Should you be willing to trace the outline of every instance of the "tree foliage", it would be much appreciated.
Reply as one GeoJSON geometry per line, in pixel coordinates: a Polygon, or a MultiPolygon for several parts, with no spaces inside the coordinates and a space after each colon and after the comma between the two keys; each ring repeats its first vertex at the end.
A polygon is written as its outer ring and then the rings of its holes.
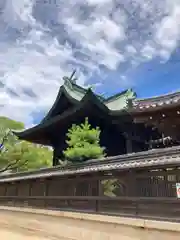
{"type": "Polygon", "coordinates": [[[66,150],[64,151],[63,152],[66,160],[73,162],[80,162],[91,159],[100,158],[104,156],[104,148],[100,146],[99,142],[100,140],[100,130],[98,127],[94,128],[92,128],[90,124],[88,122],[88,118],[86,118],[84,123],[77,125],[74,124],[68,131],[67,136],[68,140],[66,142],[68,146],[66,150]]]}
{"type": "MultiPolygon", "coordinates": [[[[16,121],[6,117],[2,116],[0,116],[0,124],[1,130],[4,130],[5,131],[9,129],[17,130],[21,130],[24,129],[24,124],[21,122],[16,121]]],[[[1,132],[0,132],[1,135],[3,133],[1,132]]]]}
{"type": "Polygon", "coordinates": [[[39,146],[25,141],[19,141],[10,131],[10,129],[15,130],[23,130],[24,126],[24,124],[20,122],[17,122],[8,118],[2,117],[0,117],[0,141],[2,144],[0,154],[0,173],[10,170],[14,172],[19,171],[30,170],[49,166],[51,165],[52,157],[52,151],[46,147],[39,146]]]}
{"type": "Polygon", "coordinates": [[[101,182],[102,186],[102,190],[104,195],[107,196],[112,197],[116,196],[115,191],[117,187],[117,180],[115,179],[106,179],[108,180],[104,180],[101,182]]]}

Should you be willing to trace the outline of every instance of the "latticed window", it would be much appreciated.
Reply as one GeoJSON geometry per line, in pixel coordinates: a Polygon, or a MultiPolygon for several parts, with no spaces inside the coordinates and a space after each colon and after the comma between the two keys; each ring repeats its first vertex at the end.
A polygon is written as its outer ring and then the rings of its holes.
{"type": "Polygon", "coordinates": [[[150,176],[137,178],[137,196],[148,197],[176,197],[176,191],[175,187],[176,179],[176,175],[170,175],[166,174],[168,175],[164,175],[150,176]]]}
{"type": "Polygon", "coordinates": [[[88,196],[89,190],[89,183],[86,181],[82,182],[78,182],[76,186],[75,195],[78,196],[88,196]]]}

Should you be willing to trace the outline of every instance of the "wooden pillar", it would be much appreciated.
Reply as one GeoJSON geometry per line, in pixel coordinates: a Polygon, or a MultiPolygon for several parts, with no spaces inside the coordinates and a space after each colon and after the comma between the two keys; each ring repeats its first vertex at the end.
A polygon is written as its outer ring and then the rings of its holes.
{"type": "Polygon", "coordinates": [[[126,153],[132,153],[133,152],[132,139],[132,134],[128,133],[124,133],[124,136],[126,140],[126,153]]]}
{"type": "Polygon", "coordinates": [[[18,196],[19,186],[19,182],[17,182],[19,181],[15,182],[15,196],[18,196]]]}
{"type": "MultiPolygon", "coordinates": [[[[97,192],[97,196],[100,197],[102,194],[102,190],[101,181],[102,180],[98,179],[96,181],[97,192]]],[[[96,200],[95,207],[96,212],[99,212],[101,209],[101,204],[100,200],[96,200]]]]}
{"type": "Polygon", "coordinates": [[[103,196],[104,194],[102,184],[102,179],[98,179],[98,196],[103,196]]]}
{"type": "Polygon", "coordinates": [[[55,166],[59,165],[59,161],[56,153],[57,153],[57,149],[55,148],[54,147],[53,154],[53,166],[55,166]]]}
{"type": "Polygon", "coordinates": [[[32,196],[32,180],[29,180],[28,185],[28,196],[32,196]]]}
{"type": "Polygon", "coordinates": [[[128,153],[132,153],[133,151],[132,144],[132,140],[127,138],[126,141],[126,152],[128,153]]]}
{"type": "Polygon", "coordinates": [[[7,196],[7,183],[3,183],[4,185],[4,196],[7,196]]]}
{"type": "Polygon", "coordinates": [[[9,184],[7,182],[5,185],[5,196],[8,196],[8,190],[9,184]]]}
{"type": "Polygon", "coordinates": [[[127,182],[126,188],[127,186],[127,193],[126,193],[128,197],[136,197],[137,195],[137,185],[136,176],[135,178],[136,173],[134,171],[130,170],[129,171],[127,177],[126,184],[127,182]]]}

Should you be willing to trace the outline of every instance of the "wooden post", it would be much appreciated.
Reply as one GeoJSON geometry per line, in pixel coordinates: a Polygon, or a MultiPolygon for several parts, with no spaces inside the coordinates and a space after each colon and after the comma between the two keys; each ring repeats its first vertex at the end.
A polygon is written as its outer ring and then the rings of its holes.
{"type": "Polygon", "coordinates": [[[28,195],[31,196],[32,194],[32,180],[29,180],[28,188],[29,192],[28,190],[28,195]]]}
{"type": "MultiPolygon", "coordinates": [[[[97,179],[96,181],[97,191],[97,195],[98,197],[102,196],[102,192],[101,179],[97,179]]],[[[99,212],[100,210],[100,200],[96,200],[96,212],[99,212]]]]}
{"type": "Polygon", "coordinates": [[[129,170],[127,182],[129,184],[127,185],[128,189],[127,193],[128,197],[135,197],[137,195],[137,191],[136,180],[135,173],[131,170],[129,170]]]}
{"type": "Polygon", "coordinates": [[[8,183],[5,183],[5,188],[4,195],[7,196],[8,190],[8,183]]]}
{"type": "Polygon", "coordinates": [[[133,152],[132,145],[132,140],[128,139],[126,139],[126,149],[127,153],[132,153],[133,152]]]}
{"type": "Polygon", "coordinates": [[[124,136],[126,140],[126,153],[132,153],[133,152],[132,139],[132,134],[128,133],[124,133],[124,136]]]}
{"type": "Polygon", "coordinates": [[[59,160],[57,156],[57,151],[56,146],[53,151],[53,166],[55,166],[59,165],[59,160]]]}

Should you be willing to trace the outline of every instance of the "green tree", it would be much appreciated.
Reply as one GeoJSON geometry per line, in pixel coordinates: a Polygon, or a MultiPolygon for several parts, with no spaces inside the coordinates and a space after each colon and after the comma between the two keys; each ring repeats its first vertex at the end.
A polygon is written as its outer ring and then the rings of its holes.
{"type": "MultiPolygon", "coordinates": [[[[6,117],[2,116],[0,116],[0,126],[2,130],[3,128],[6,132],[7,129],[20,130],[24,129],[24,124],[21,122],[16,121],[6,117]]],[[[0,132],[0,136],[2,133],[3,132],[0,132]]]]}
{"type": "MultiPolygon", "coordinates": [[[[104,150],[103,146],[102,148],[99,143],[100,139],[100,130],[97,126],[97,128],[92,128],[90,124],[88,122],[88,118],[86,118],[84,123],[80,125],[73,125],[68,131],[67,136],[68,140],[65,142],[67,142],[68,148],[63,152],[66,160],[65,164],[62,161],[61,164],[65,165],[68,164],[68,161],[73,163],[78,162],[82,162],[86,160],[93,159],[101,158],[105,156],[104,150]]],[[[103,192],[105,196],[114,197],[115,195],[114,190],[115,192],[116,186],[116,180],[114,179],[107,179],[109,180],[105,180],[101,181],[102,189],[103,192]]]]}
{"type": "Polygon", "coordinates": [[[15,130],[23,130],[24,126],[24,124],[20,122],[17,122],[8,118],[2,117],[0,117],[0,140],[2,144],[0,155],[0,173],[10,170],[14,172],[28,170],[37,169],[39,168],[51,166],[52,156],[52,151],[46,147],[44,147],[24,141],[20,141],[11,133],[10,129],[15,130]]]}
{"type": "Polygon", "coordinates": [[[66,150],[62,152],[64,153],[65,159],[71,162],[78,162],[87,161],[85,160],[100,158],[104,156],[104,148],[100,146],[99,142],[100,140],[100,130],[98,127],[94,128],[92,128],[90,124],[88,122],[88,118],[86,118],[84,123],[79,125],[72,125],[72,126],[68,131],[67,136],[68,140],[66,141],[68,146],[66,150]]]}

